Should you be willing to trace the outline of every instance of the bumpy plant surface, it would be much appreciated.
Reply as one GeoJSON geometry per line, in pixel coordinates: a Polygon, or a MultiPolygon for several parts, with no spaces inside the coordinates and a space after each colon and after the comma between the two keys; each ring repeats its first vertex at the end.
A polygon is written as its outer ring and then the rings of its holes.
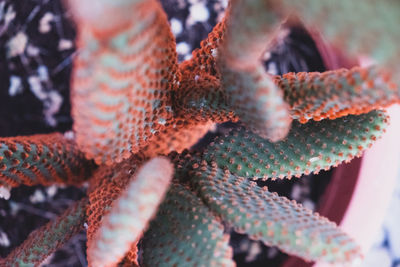
{"type": "Polygon", "coordinates": [[[307,260],[320,261],[348,265],[362,258],[358,245],[333,223],[295,202],[279,196],[256,184],[256,179],[283,179],[328,169],[358,156],[385,132],[389,120],[383,108],[399,101],[398,54],[400,2],[385,0],[376,5],[373,1],[287,0],[231,0],[225,15],[189,60],[178,64],[175,43],[164,11],[157,0],[110,0],[90,1],[70,0],[67,4],[73,13],[77,24],[79,53],[74,62],[71,99],[74,124],[73,133],[0,138],[0,193],[6,197],[10,188],[22,185],[80,184],[89,183],[88,196],[69,208],[56,220],[32,232],[24,242],[0,262],[0,266],[37,266],[87,224],[87,259],[90,266],[233,266],[232,251],[223,225],[230,225],[238,232],[307,260]],[[265,71],[259,57],[272,47],[274,38],[289,14],[295,14],[311,30],[319,30],[331,44],[349,53],[370,57],[377,65],[317,73],[292,73],[274,77],[265,71]],[[214,124],[228,121],[238,122],[240,126],[217,138],[202,150],[189,150],[214,124]]]}

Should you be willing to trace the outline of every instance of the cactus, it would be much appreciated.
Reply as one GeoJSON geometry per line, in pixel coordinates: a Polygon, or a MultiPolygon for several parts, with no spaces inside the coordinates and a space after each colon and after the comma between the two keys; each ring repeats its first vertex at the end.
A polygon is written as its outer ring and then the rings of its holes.
{"type": "Polygon", "coordinates": [[[268,191],[267,187],[261,188],[253,182],[245,178],[232,175],[228,169],[224,171],[214,164],[203,163],[193,171],[192,184],[202,199],[212,211],[220,215],[223,220],[232,225],[236,231],[247,234],[253,239],[262,241],[268,245],[276,246],[290,254],[295,254],[310,260],[324,260],[328,262],[346,263],[360,255],[359,249],[349,237],[339,230],[335,224],[295,203],[268,191]]]}
{"type": "MultiPolygon", "coordinates": [[[[88,243],[88,260],[94,266],[110,266],[116,261],[121,260],[134,242],[138,239],[141,233],[155,212],[157,207],[163,198],[173,174],[173,168],[167,159],[159,158],[154,158],[140,168],[121,194],[110,209],[108,214],[102,218],[101,226],[88,243]]],[[[119,172],[123,172],[123,175],[129,177],[129,173],[124,169],[120,169],[119,172]]]]}
{"type": "Polygon", "coordinates": [[[390,74],[377,68],[376,66],[365,68],[355,67],[350,70],[343,69],[321,73],[292,73],[286,74],[281,77],[276,77],[275,81],[284,93],[285,100],[290,104],[291,108],[292,117],[305,124],[309,119],[318,120],[326,118],[333,119],[350,114],[360,114],[369,112],[383,106],[389,106],[397,101],[398,89],[396,85],[391,79],[390,74]]]}
{"type": "Polygon", "coordinates": [[[382,108],[399,102],[398,81],[391,57],[399,53],[393,26],[386,32],[386,26],[398,20],[394,13],[400,6],[392,1],[384,1],[368,26],[374,28],[387,43],[377,39],[361,48],[383,66],[330,71],[322,73],[293,73],[274,77],[264,70],[260,61],[261,53],[272,45],[277,26],[289,12],[295,11],[309,25],[320,19],[322,13],[329,17],[319,26],[333,43],[342,38],[339,44],[350,52],[368,38],[363,32],[351,37],[345,34],[353,17],[337,20],[351,8],[363,7],[361,14],[372,12],[372,4],[368,2],[353,4],[341,0],[333,5],[328,1],[256,1],[232,0],[224,17],[187,61],[178,65],[174,39],[161,6],[156,0],[101,0],[90,6],[85,1],[69,0],[69,5],[78,24],[78,45],[81,51],[74,64],[72,103],[75,138],[70,140],[59,134],[1,138],[0,143],[0,189],[23,185],[60,183],[76,184],[89,180],[88,199],[67,210],[62,216],[31,234],[25,242],[0,263],[36,265],[74,234],[83,221],[87,221],[88,253],[89,266],[161,266],[179,265],[235,266],[223,225],[231,225],[237,231],[302,258],[350,265],[362,257],[357,244],[333,223],[300,205],[256,185],[255,180],[297,177],[331,167],[359,156],[384,133],[389,120],[382,108]],[[214,124],[228,121],[239,122],[240,126],[215,139],[203,149],[189,150],[214,124]],[[391,6],[390,15],[383,15],[391,6]],[[326,14],[331,7],[338,9],[326,14]]]}
{"type": "MultiPolygon", "coordinates": [[[[79,29],[78,43],[83,50],[75,62],[75,73],[72,86],[72,114],[75,120],[74,129],[77,135],[77,143],[89,158],[93,158],[98,164],[105,163],[109,164],[129,158],[132,153],[137,153],[151,136],[171,120],[172,115],[171,102],[171,93],[176,89],[179,78],[177,74],[177,62],[173,36],[168,26],[167,18],[158,1],[126,1],[121,9],[129,9],[135,14],[136,20],[129,20],[121,31],[119,27],[97,35],[96,25],[87,20],[83,14],[77,18],[81,25],[79,29]],[[93,125],[88,130],[86,125],[93,125]]],[[[79,2],[73,2],[73,6],[79,5],[79,2]]],[[[105,6],[114,4],[105,2],[105,6]]]]}
{"type": "Polygon", "coordinates": [[[217,138],[210,145],[204,153],[203,159],[211,163],[215,161],[220,168],[226,168],[236,175],[245,177],[268,178],[300,177],[303,173],[308,174],[323,169],[327,170],[345,161],[347,162],[359,155],[376,140],[385,130],[388,120],[387,116],[382,111],[374,111],[358,116],[351,115],[334,120],[311,121],[307,124],[293,123],[291,130],[284,140],[272,143],[243,128],[234,129],[226,136],[217,138]]]}
{"type": "Polygon", "coordinates": [[[229,237],[223,232],[223,226],[215,216],[206,206],[198,196],[188,188],[178,183],[172,183],[168,193],[164,201],[159,208],[157,216],[151,223],[143,239],[143,252],[142,266],[169,266],[186,264],[189,266],[232,266],[232,251],[228,244],[229,237]]]}
{"type": "Polygon", "coordinates": [[[53,252],[59,248],[73,236],[83,229],[84,224],[86,217],[85,215],[88,202],[88,199],[84,198],[73,205],[69,208],[55,220],[51,221],[42,227],[30,233],[27,239],[18,247],[11,252],[4,260],[4,265],[0,266],[38,266],[53,252]]]}
{"type": "Polygon", "coordinates": [[[0,138],[0,186],[9,187],[13,187],[21,185],[37,185],[35,184],[49,185],[57,183],[65,183],[77,185],[81,183],[89,178],[95,166],[91,161],[85,159],[84,155],[77,147],[75,142],[58,133],[46,135],[38,135],[23,137],[0,138]]]}

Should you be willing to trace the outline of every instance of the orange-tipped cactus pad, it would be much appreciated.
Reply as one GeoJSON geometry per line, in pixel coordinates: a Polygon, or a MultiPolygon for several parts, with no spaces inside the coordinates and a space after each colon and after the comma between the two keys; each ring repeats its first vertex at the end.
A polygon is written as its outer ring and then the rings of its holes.
{"type": "Polygon", "coordinates": [[[93,32],[89,26],[86,27],[83,21],[79,33],[78,45],[81,49],[74,65],[72,100],[72,113],[74,120],[74,130],[77,136],[77,142],[88,158],[94,159],[98,163],[112,164],[127,158],[145,145],[151,136],[161,130],[170,120],[172,116],[171,92],[176,89],[179,79],[177,72],[177,57],[174,38],[169,28],[166,15],[157,1],[144,1],[144,3],[133,5],[131,12],[135,20],[131,20],[129,27],[120,30],[102,39],[93,32]]]}
{"type": "Polygon", "coordinates": [[[299,256],[307,260],[321,260],[327,262],[343,263],[349,266],[361,258],[361,251],[352,239],[343,232],[333,223],[298,204],[269,191],[265,188],[258,187],[256,183],[244,178],[233,176],[228,170],[224,171],[215,164],[211,166],[204,162],[193,173],[193,178],[191,182],[202,199],[212,211],[219,215],[224,221],[233,226],[236,231],[248,234],[252,239],[259,240],[270,246],[276,246],[287,253],[299,256]]]}
{"type": "Polygon", "coordinates": [[[205,41],[201,43],[201,48],[193,52],[193,58],[179,66],[182,73],[182,87],[177,92],[177,99],[175,106],[181,109],[180,113],[185,114],[185,107],[194,118],[198,117],[203,118],[208,116],[213,120],[218,122],[239,119],[254,131],[266,138],[275,141],[282,139],[287,133],[290,127],[291,119],[289,115],[288,105],[284,102],[282,93],[273,82],[271,76],[267,74],[260,60],[263,51],[267,46],[268,33],[272,31],[270,25],[256,26],[262,23],[277,19],[263,13],[268,6],[259,2],[239,1],[234,1],[228,14],[213,30],[205,41]],[[252,20],[248,24],[242,25],[245,18],[252,20]],[[248,45],[241,50],[246,40],[248,45]],[[253,54],[248,57],[247,52],[253,54]],[[244,15],[239,11],[245,11],[244,15]]]}
{"type": "Polygon", "coordinates": [[[225,23],[225,19],[215,26],[206,39],[202,41],[199,48],[193,51],[191,59],[180,64],[179,69],[182,74],[182,80],[189,79],[194,79],[196,75],[201,76],[205,74],[219,78],[219,73],[217,65],[218,49],[222,42],[226,26],[225,23]]]}
{"type": "Polygon", "coordinates": [[[174,151],[181,153],[184,149],[188,149],[197,143],[214,125],[214,123],[210,122],[197,123],[192,121],[188,121],[181,119],[176,119],[169,125],[163,130],[156,134],[150,139],[149,143],[141,152],[149,158],[154,157],[160,155],[166,155],[174,151]]]}
{"type": "Polygon", "coordinates": [[[28,136],[24,137],[14,137],[0,138],[0,186],[13,187],[21,185],[34,185],[39,184],[43,185],[60,184],[71,184],[78,185],[89,178],[95,167],[94,163],[85,159],[84,154],[78,150],[77,146],[74,141],[67,138],[58,132],[53,134],[28,136]]]}
{"type": "Polygon", "coordinates": [[[310,119],[319,120],[327,118],[332,119],[350,114],[359,114],[366,113],[372,110],[378,109],[400,102],[400,92],[398,87],[391,79],[390,74],[376,67],[362,68],[356,67],[350,70],[343,69],[319,73],[315,72],[307,73],[291,73],[275,77],[275,82],[284,93],[285,100],[290,104],[292,117],[304,123],[310,119]]]}
{"type": "Polygon", "coordinates": [[[122,260],[125,255],[147,226],[148,222],[155,214],[160,203],[163,199],[173,175],[173,167],[167,158],[155,158],[147,162],[140,168],[121,194],[113,203],[108,214],[103,217],[99,228],[88,245],[88,258],[89,266],[94,266],[98,267],[105,266],[113,266],[122,260]]]}
{"type": "Polygon", "coordinates": [[[155,219],[150,223],[148,231],[145,233],[142,244],[143,253],[141,262],[141,266],[236,266],[232,260],[232,249],[228,246],[229,236],[225,234],[223,226],[219,221],[197,196],[187,188],[174,182],[171,186],[166,196],[165,200],[160,206],[159,210],[155,219]]]}
{"type": "MultiPolygon", "coordinates": [[[[76,203],[69,208],[55,220],[51,221],[42,227],[30,233],[27,239],[4,259],[4,265],[0,265],[3,267],[14,266],[37,266],[69,240],[72,237],[84,228],[84,224],[86,217],[86,208],[89,200],[85,198],[76,203]]],[[[1,259],[0,262],[2,264],[1,259]]]]}
{"type": "Polygon", "coordinates": [[[94,174],[90,185],[88,194],[89,196],[89,205],[87,210],[88,224],[87,234],[88,244],[92,241],[94,235],[100,226],[103,216],[108,214],[114,201],[118,198],[134,175],[137,170],[143,161],[143,158],[138,156],[132,156],[131,158],[113,166],[101,166],[94,174]]]}

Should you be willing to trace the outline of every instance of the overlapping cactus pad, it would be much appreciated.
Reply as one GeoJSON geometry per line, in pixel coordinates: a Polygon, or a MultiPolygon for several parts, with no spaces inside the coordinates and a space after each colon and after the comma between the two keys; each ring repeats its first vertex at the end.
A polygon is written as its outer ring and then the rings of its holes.
{"type": "Polygon", "coordinates": [[[37,265],[65,242],[87,222],[88,266],[234,266],[228,235],[224,231],[224,225],[230,225],[237,231],[303,259],[350,265],[362,257],[357,244],[333,223],[300,205],[258,186],[253,180],[298,177],[337,165],[362,155],[386,130],[389,120],[383,108],[399,102],[398,57],[400,2],[384,0],[377,5],[372,1],[288,0],[231,0],[225,16],[187,61],[178,65],[174,39],[161,6],[156,0],[101,0],[91,5],[86,1],[70,0],[69,4],[77,22],[79,54],[74,65],[72,100],[75,138],[67,138],[60,134],[0,138],[0,195],[10,188],[21,185],[63,183],[76,185],[89,180],[88,198],[80,201],[57,219],[32,233],[27,240],[0,263],[7,266],[37,265]],[[264,50],[270,49],[280,22],[293,12],[307,25],[314,25],[336,45],[348,52],[360,51],[382,65],[329,71],[322,73],[292,73],[273,77],[263,69],[260,59],[264,50]],[[239,122],[237,126],[196,151],[189,150],[214,124],[226,121],[239,122]]]}
{"type": "MultiPolygon", "coordinates": [[[[116,261],[120,261],[129,250],[131,246],[139,237],[142,231],[154,214],[163,198],[168,187],[173,174],[173,167],[167,159],[161,158],[154,158],[141,167],[126,188],[115,201],[108,214],[103,216],[100,227],[96,232],[88,244],[88,258],[93,266],[110,266],[116,261]]],[[[121,170],[127,176],[126,169],[121,170]]],[[[105,196],[99,196],[100,198],[105,196]]]]}
{"type": "Polygon", "coordinates": [[[207,149],[203,158],[208,162],[215,162],[221,168],[229,169],[234,174],[241,176],[257,178],[281,178],[294,176],[299,177],[304,173],[317,172],[322,169],[326,170],[343,162],[347,162],[359,155],[383,134],[388,123],[388,118],[383,111],[374,111],[359,116],[351,115],[334,120],[312,121],[304,125],[298,122],[293,123],[290,133],[283,141],[272,143],[243,128],[234,129],[226,136],[216,138],[207,149]]]}
{"type": "Polygon", "coordinates": [[[164,202],[160,205],[158,215],[151,223],[143,239],[143,257],[142,262],[143,266],[179,266],[183,264],[187,264],[187,266],[233,266],[232,251],[228,244],[229,238],[223,231],[223,226],[219,221],[196,195],[188,189],[179,184],[172,184],[164,202]]]}
{"type": "Polygon", "coordinates": [[[339,230],[335,224],[317,214],[313,214],[307,209],[296,203],[269,191],[265,188],[260,188],[253,182],[245,178],[233,176],[228,170],[223,171],[215,164],[211,165],[204,163],[194,170],[192,183],[206,204],[225,221],[232,225],[239,232],[248,234],[251,238],[262,241],[268,245],[278,246],[286,252],[295,254],[309,260],[324,260],[328,262],[344,263],[354,261],[360,254],[359,249],[349,237],[339,230]]]}

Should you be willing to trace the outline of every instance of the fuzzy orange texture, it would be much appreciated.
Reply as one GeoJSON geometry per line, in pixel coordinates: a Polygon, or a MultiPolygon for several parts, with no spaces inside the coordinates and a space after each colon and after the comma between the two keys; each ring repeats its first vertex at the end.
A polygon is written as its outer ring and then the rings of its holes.
{"type": "Polygon", "coordinates": [[[31,186],[39,184],[44,185],[58,184],[65,183],[73,185],[79,185],[90,177],[95,165],[90,161],[86,160],[83,153],[79,150],[74,141],[68,139],[59,133],[52,133],[54,134],[11,137],[0,138],[0,159],[3,163],[0,163],[0,185],[8,187],[15,187],[23,184],[31,186]]]}
{"type": "Polygon", "coordinates": [[[292,116],[297,119],[302,123],[306,123],[309,120],[335,119],[343,116],[364,114],[377,109],[381,109],[400,102],[399,93],[396,85],[393,81],[389,72],[383,69],[376,67],[363,68],[361,67],[355,67],[349,70],[342,69],[320,73],[314,72],[308,73],[304,72],[298,73],[290,73],[275,77],[275,82],[281,89],[284,93],[285,100],[290,104],[292,116]]]}
{"type": "Polygon", "coordinates": [[[77,142],[88,158],[93,158],[99,164],[103,163],[110,164],[129,158],[132,153],[136,153],[147,144],[149,138],[155,133],[163,129],[166,122],[170,121],[173,115],[172,108],[171,92],[175,90],[179,80],[177,72],[177,56],[175,50],[175,41],[168,24],[166,15],[157,1],[146,1],[138,5],[131,7],[137,18],[130,21],[129,27],[115,28],[113,32],[106,35],[98,35],[94,29],[83,21],[78,21],[79,29],[78,46],[83,49],[82,54],[75,60],[72,87],[72,113],[74,120],[74,130],[77,136],[77,142]],[[120,48],[116,42],[116,36],[126,36],[127,40],[126,47],[120,48]],[[145,28],[136,33],[129,29],[138,29],[137,21],[144,21],[145,28]],[[97,42],[98,46],[94,48],[89,45],[97,42]],[[109,63],[103,64],[99,62],[100,58],[109,63]],[[122,62],[122,66],[117,66],[115,62],[122,62]],[[111,58],[113,63],[106,61],[111,58]]]}

